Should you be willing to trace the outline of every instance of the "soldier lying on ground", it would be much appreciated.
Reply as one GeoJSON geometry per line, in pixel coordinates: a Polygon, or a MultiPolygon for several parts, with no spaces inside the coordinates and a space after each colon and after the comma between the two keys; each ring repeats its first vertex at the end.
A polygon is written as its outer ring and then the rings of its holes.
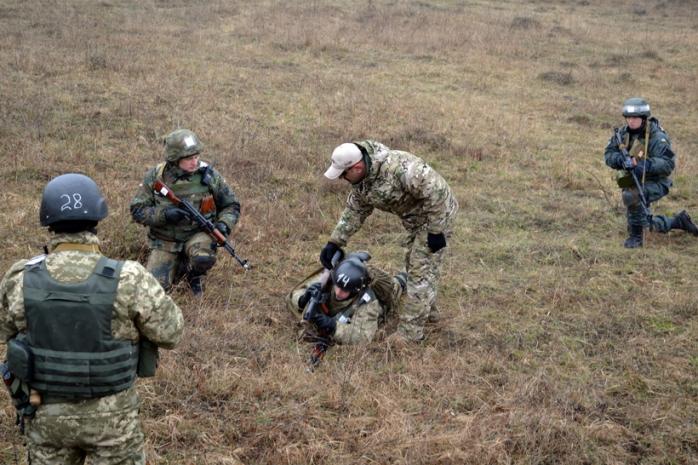
{"type": "Polygon", "coordinates": [[[370,256],[365,251],[348,255],[331,273],[331,282],[323,296],[320,281],[322,269],[318,270],[293,289],[287,297],[287,305],[295,315],[301,316],[313,296],[320,297],[320,311],[316,311],[310,320],[322,334],[331,337],[333,341],[342,344],[368,343],[373,339],[379,326],[391,310],[396,308],[406,283],[404,272],[393,278],[382,270],[366,264],[370,256]]]}

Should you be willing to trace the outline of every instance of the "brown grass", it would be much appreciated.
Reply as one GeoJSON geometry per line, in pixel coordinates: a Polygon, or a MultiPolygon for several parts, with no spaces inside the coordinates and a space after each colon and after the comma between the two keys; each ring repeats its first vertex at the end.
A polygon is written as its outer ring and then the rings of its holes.
{"type": "MultiPolygon", "coordinates": [[[[235,2],[191,0],[32,2],[7,0],[0,8],[0,141],[4,188],[0,190],[0,266],[38,253],[47,236],[37,228],[38,197],[47,179],[75,169],[95,177],[107,195],[112,215],[99,227],[108,254],[143,261],[146,255],[144,230],[130,222],[127,206],[146,169],[161,160],[160,136],[181,125],[197,132],[206,145],[206,155],[228,179],[243,203],[243,217],[235,236],[239,252],[257,266],[245,275],[230,258],[221,259],[210,279],[210,291],[200,303],[179,290],[174,295],[186,314],[186,338],[176,350],[165,354],[157,378],[138,382],[150,461],[168,464],[387,464],[692,464],[698,462],[698,373],[695,269],[696,240],[684,234],[650,235],[647,248],[632,253],[621,248],[625,221],[612,175],[602,162],[602,152],[626,96],[645,95],[672,136],[679,159],[672,194],[657,205],[659,212],[696,211],[698,103],[695,90],[698,17],[690,1],[616,1],[473,1],[235,2]],[[347,189],[321,180],[329,154],[336,143],[367,136],[422,156],[447,177],[462,207],[439,297],[444,320],[431,328],[425,344],[397,352],[381,337],[366,348],[334,347],[315,374],[304,372],[309,346],[297,342],[293,319],[283,307],[282,296],[310,268],[340,213],[347,189]]],[[[394,271],[401,265],[400,226],[395,219],[377,212],[352,241],[352,247],[371,249],[375,261],[394,271]]],[[[13,444],[19,444],[9,408],[0,426],[0,463],[14,462],[13,444]]]]}

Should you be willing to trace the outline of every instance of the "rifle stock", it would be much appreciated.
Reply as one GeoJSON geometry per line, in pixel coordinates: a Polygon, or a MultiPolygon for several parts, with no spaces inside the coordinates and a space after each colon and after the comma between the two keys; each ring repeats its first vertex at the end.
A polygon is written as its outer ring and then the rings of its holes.
{"type": "Polygon", "coordinates": [[[248,260],[242,259],[237,255],[234,248],[226,238],[224,234],[216,228],[214,224],[204,216],[189,201],[178,198],[172,190],[160,180],[156,180],[153,185],[153,190],[158,194],[166,198],[175,205],[188,212],[193,220],[214,240],[216,245],[225,249],[246,271],[252,268],[248,260]]]}

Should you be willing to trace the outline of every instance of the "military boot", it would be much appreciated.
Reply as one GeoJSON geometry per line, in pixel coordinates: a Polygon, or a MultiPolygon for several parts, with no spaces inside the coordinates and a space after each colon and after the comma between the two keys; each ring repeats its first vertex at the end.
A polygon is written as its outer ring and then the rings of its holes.
{"type": "Polygon", "coordinates": [[[204,282],[204,274],[200,274],[196,275],[188,275],[188,281],[191,290],[194,296],[198,297],[202,297],[205,289],[204,282]]]}
{"type": "Polygon", "coordinates": [[[698,228],[692,221],[690,217],[687,212],[684,210],[679,213],[673,217],[671,221],[670,228],[673,229],[685,230],[695,236],[698,236],[698,228]]]}
{"type": "Polygon", "coordinates": [[[638,248],[643,246],[643,227],[641,226],[632,225],[628,227],[629,237],[625,240],[624,245],[625,248],[638,248]]]}

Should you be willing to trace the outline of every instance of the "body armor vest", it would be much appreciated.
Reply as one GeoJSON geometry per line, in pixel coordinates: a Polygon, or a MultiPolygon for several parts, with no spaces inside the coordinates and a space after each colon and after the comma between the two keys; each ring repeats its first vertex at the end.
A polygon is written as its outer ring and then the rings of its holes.
{"type": "Polygon", "coordinates": [[[122,262],[101,257],[89,279],[78,283],[63,283],[51,278],[44,260],[27,266],[23,276],[23,287],[25,314],[27,324],[26,341],[33,356],[30,385],[43,394],[68,400],[88,399],[114,394],[131,387],[135,381],[138,358],[138,345],[131,341],[113,339],[111,326],[113,310],[122,262]]]}
{"type": "MultiPolygon", "coordinates": [[[[186,180],[182,179],[175,182],[163,179],[164,165],[157,167],[158,173],[157,179],[161,179],[174,193],[177,197],[190,203],[202,213],[208,220],[215,221],[216,213],[215,203],[211,194],[208,184],[205,180],[206,176],[201,172],[209,169],[208,165],[202,163],[201,167],[186,180]]],[[[150,234],[158,239],[169,241],[184,242],[202,229],[196,224],[171,225],[166,224],[150,227],[150,234]]],[[[155,195],[156,208],[165,208],[173,205],[168,199],[159,195],[155,195]]]]}

